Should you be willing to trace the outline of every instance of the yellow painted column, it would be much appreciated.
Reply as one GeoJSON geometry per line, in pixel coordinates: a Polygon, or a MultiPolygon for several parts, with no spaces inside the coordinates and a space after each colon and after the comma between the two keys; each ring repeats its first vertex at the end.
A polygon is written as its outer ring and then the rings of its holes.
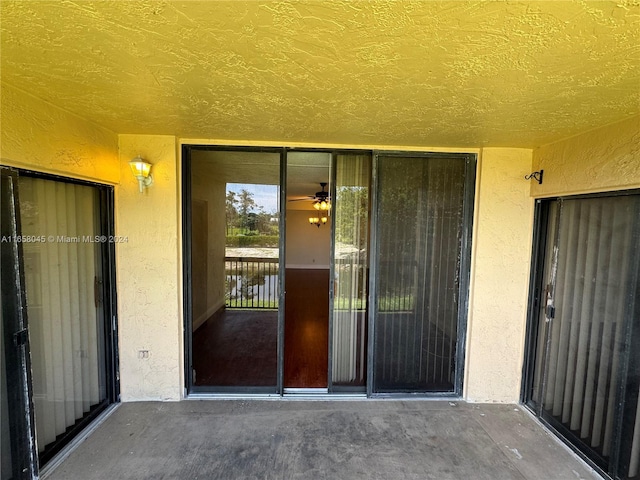
{"type": "Polygon", "coordinates": [[[465,387],[465,399],[476,402],[518,402],[524,353],[524,344],[532,238],[534,202],[530,195],[530,182],[523,179],[531,171],[532,151],[528,149],[502,148],[484,148],[479,161],[474,222],[473,256],[471,275],[470,308],[468,324],[465,387]]]}
{"type": "Polygon", "coordinates": [[[121,237],[126,237],[127,241],[116,245],[121,395],[122,401],[151,400],[179,400],[182,394],[183,363],[182,310],[180,302],[181,254],[179,247],[179,174],[176,138],[172,136],[150,135],[119,135],[121,181],[116,193],[116,233],[121,237]],[[152,164],[153,185],[141,192],[127,162],[139,155],[152,164]]]}

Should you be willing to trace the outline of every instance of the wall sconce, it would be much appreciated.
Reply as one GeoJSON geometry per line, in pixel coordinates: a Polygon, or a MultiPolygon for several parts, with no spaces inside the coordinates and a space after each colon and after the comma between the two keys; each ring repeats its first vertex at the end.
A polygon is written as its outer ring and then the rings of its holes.
{"type": "Polygon", "coordinates": [[[140,155],[139,155],[129,162],[129,165],[135,178],[138,180],[139,188],[140,193],[142,193],[145,187],[150,187],[153,183],[153,178],[150,172],[152,165],[144,160],[140,155]]]}
{"type": "Polygon", "coordinates": [[[314,225],[318,227],[327,223],[328,219],[326,216],[322,216],[324,217],[309,217],[309,221],[310,225],[314,225]]]}

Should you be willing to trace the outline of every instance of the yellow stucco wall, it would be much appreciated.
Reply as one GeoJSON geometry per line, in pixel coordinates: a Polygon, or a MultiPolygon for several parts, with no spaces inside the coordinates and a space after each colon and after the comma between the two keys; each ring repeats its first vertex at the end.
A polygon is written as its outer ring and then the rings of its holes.
{"type": "MultiPolygon", "coordinates": [[[[464,397],[471,402],[517,402],[520,394],[533,223],[533,196],[627,188],[640,185],[637,155],[637,119],[540,148],[536,150],[507,148],[484,148],[479,157],[476,201],[464,397]],[[538,168],[545,168],[545,181],[541,187],[525,181],[523,176],[538,168]],[[586,172],[574,178],[569,172],[586,172]],[[554,175],[564,180],[552,180],[554,175]]],[[[160,321],[152,322],[148,314],[141,315],[136,311],[120,311],[121,331],[121,369],[123,381],[123,399],[162,398],[179,398],[183,382],[181,375],[182,364],[181,337],[182,322],[179,301],[179,286],[172,283],[179,275],[180,265],[168,257],[163,269],[152,268],[154,278],[164,278],[161,310],[152,316],[160,321]],[[141,337],[151,352],[150,361],[136,358],[141,337]]],[[[161,205],[154,202],[153,212],[161,212],[173,206],[179,208],[177,185],[177,161],[167,161],[167,168],[176,172],[166,178],[175,183],[162,192],[161,205]]],[[[175,152],[173,137],[147,137],[121,136],[121,149],[125,139],[135,139],[134,144],[144,138],[150,148],[175,152]]],[[[178,237],[179,225],[175,214],[164,219],[161,225],[149,225],[148,234],[162,230],[167,235],[178,237]]],[[[119,273],[140,289],[140,282],[148,276],[135,280],[136,273],[120,269],[119,273]]],[[[122,154],[123,169],[128,159],[138,153],[134,147],[122,154]]],[[[165,251],[174,252],[173,258],[180,256],[174,244],[169,242],[165,251]]],[[[119,197],[119,215],[128,216],[123,211],[124,192],[119,197]]],[[[135,184],[132,178],[127,188],[138,196],[135,184]]],[[[130,303],[121,293],[119,305],[130,303]]],[[[124,219],[118,222],[120,232],[125,231],[124,219]]],[[[153,187],[148,193],[160,193],[153,187]]],[[[129,281],[121,279],[120,286],[129,281]]],[[[119,263],[125,258],[119,255],[119,263]]]]}
{"type": "Polygon", "coordinates": [[[128,237],[128,242],[116,245],[116,287],[118,299],[121,392],[123,400],[162,399],[179,399],[182,391],[182,319],[180,299],[180,276],[178,243],[179,221],[177,154],[175,137],[119,135],[2,83],[0,155],[3,165],[115,185],[116,234],[128,237]],[[139,191],[127,162],[140,153],[153,164],[154,185],[141,195],[139,191]],[[150,354],[146,360],[138,358],[139,350],[148,350],[150,354]]]}
{"type": "Polygon", "coordinates": [[[121,178],[117,155],[118,139],[115,133],[101,127],[19,90],[2,83],[1,88],[0,117],[1,121],[0,154],[2,164],[100,182],[117,184],[121,178]]]}
{"type": "MultiPolygon", "coordinates": [[[[123,401],[150,399],[174,400],[181,398],[184,383],[183,372],[181,281],[180,172],[176,138],[171,136],[145,135],[118,135],[16,89],[2,85],[2,142],[0,152],[3,164],[113,184],[116,195],[116,234],[130,238],[127,243],[116,246],[121,391],[123,401]],[[127,162],[139,153],[153,164],[154,185],[140,194],[127,162]],[[139,358],[141,349],[149,352],[149,358],[139,358]]],[[[492,148],[466,150],[480,154],[478,167],[465,378],[465,398],[471,401],[516,402],[519,398],[523,352],[533,217],[533,197],[640,187],[639,136],[640,116],[630,120],[536,149],[492,148]],[[525,181],[523,176],[538,168],[546,169],[543,185],[525,181]]],[[[405,147],[409,150],[459,151],[451,148],[405,147]]],[[[180,143],[221,144],[225,142],[208,139],[180,143]]],[[[266,142],[226,142],[230,144],[270,144],[266,142]]]]}
{"type": "MultiPolygon", "coordinates": [[[[13,88],[3,89],[2,108],[2,153],[3,163],[41,171],[116,184],[116,234],[129,237],[128,243],[118,244],[116,252],[121,390],[123,401],[150,399],[180,399],[184,386],[183,371],[180,243],[179,163],[175,138],[170,136],[136,135],[117,135],[13,88]],[[154,185],[140,194],[127,162],[139,153],[153,164],[154,185]],[[149,352],[149,358],[139,358],[141,349],[149,352]]],[[[465,395],[471,400],[517,401],[519,389],[527,277],[530,250],[531,214],[527,183],[521,177],[530,171],[531,159],[530,150],[484,149],[479,166],[470,311],[465,395]],[[496,299],[498,290],[502,298],[496,299]]],[[[405,147],[409,150],[453,151],[457,149],[405,147]]],[[[210,140],[193,143],[223,143],[210,140]]]]}
{"type": "Polygon", "coordinates": [[[522,178],[530,171],[533,151],[526,149],[503,148],[484,148],[479,160],[474,221],[473,254],[471,272],[470,306],[468,324],[464,395],[471,402],[515,402],[519,399],[528,296],[529,267],[531,255],[533,215],[533,201],[529,194],[530,184],[522,178]]]}
{"type": "Polygon", "coordinates": [[[534,150],[532,171],[544,169],[543,183],[531,182],[531,196],[544,197],[625,189],[640,187],[640,115],[630,119],[603,127],[565,140],[540,147],[534,150]]]}
{"type": "Polygon", "coordinates": [[[162,400],[178,400],[183,392],[183,340],[182,325],[180,248],[179,239],[179,175],[175,137],[148,135],[119,135],[120,167],[124,176],[116,197],[116,228],[119,236],[128,236],[128,242],[117,244],[116,258],[118,285],[118,302],[121,396],[123,401],[155,399],[162,400]],[[141,194],[134,176],[124,174],[129,169],[128,162],[138,154],[152,164],[153,185],[141,194]],[[148,351],[148,358],[143,358],[140,351],[148,351]]]}

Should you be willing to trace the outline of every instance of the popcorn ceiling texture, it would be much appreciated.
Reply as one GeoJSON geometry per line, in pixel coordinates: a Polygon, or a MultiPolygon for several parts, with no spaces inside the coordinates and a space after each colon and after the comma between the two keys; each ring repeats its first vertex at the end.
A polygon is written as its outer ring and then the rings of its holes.
{"type": "Polygon", "coordinates": [[[3,84],[1,84],[1,105],[0,158],[3,164],[19,167],[30,168],[37,165],[39,171],[110,183],[118,183],[120,179],[120,169],[117,156],[118,146],[118,138],[116,134],[29,95],[3,84]]]}
{"type": "Polygon", "coordinates": [[[545,169],[543,184],[531,181],[531,195],[540,197],[635,188],[640,188],[640,116],[570,138],[565,141],[543,146],[533,151],[533,170],[545,169]]]}
{"type": "Polygon", "coordinates": [[[382,1],[282,1],[185,2],[143,1],[1,1],[2,81],[93,121],[116,133],[166,134],[180,137],[371,145],[513,146],[536,147],[638,114],[640,101],[640,3],[633,1],[604,2],[382,1]]]}

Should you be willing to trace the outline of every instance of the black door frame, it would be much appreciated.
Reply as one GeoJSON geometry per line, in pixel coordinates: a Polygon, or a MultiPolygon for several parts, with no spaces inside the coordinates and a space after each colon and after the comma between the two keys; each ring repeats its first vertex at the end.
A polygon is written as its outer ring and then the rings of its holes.
{"type": "Polygon", "coordinates": [[[2,185],[0,190],[2,194],[0,218],[1,218],[2,252],[2,317],[4,333],[4,345],[8,403],[13,477],[17,480],[36,478],[38,474],[37,447],[35,440],[35,424],[32,391],[30,351],[22,245],[17,239],[21,236],[18,183],[19,172],[14,168],[0,167],[2,185]]]}

